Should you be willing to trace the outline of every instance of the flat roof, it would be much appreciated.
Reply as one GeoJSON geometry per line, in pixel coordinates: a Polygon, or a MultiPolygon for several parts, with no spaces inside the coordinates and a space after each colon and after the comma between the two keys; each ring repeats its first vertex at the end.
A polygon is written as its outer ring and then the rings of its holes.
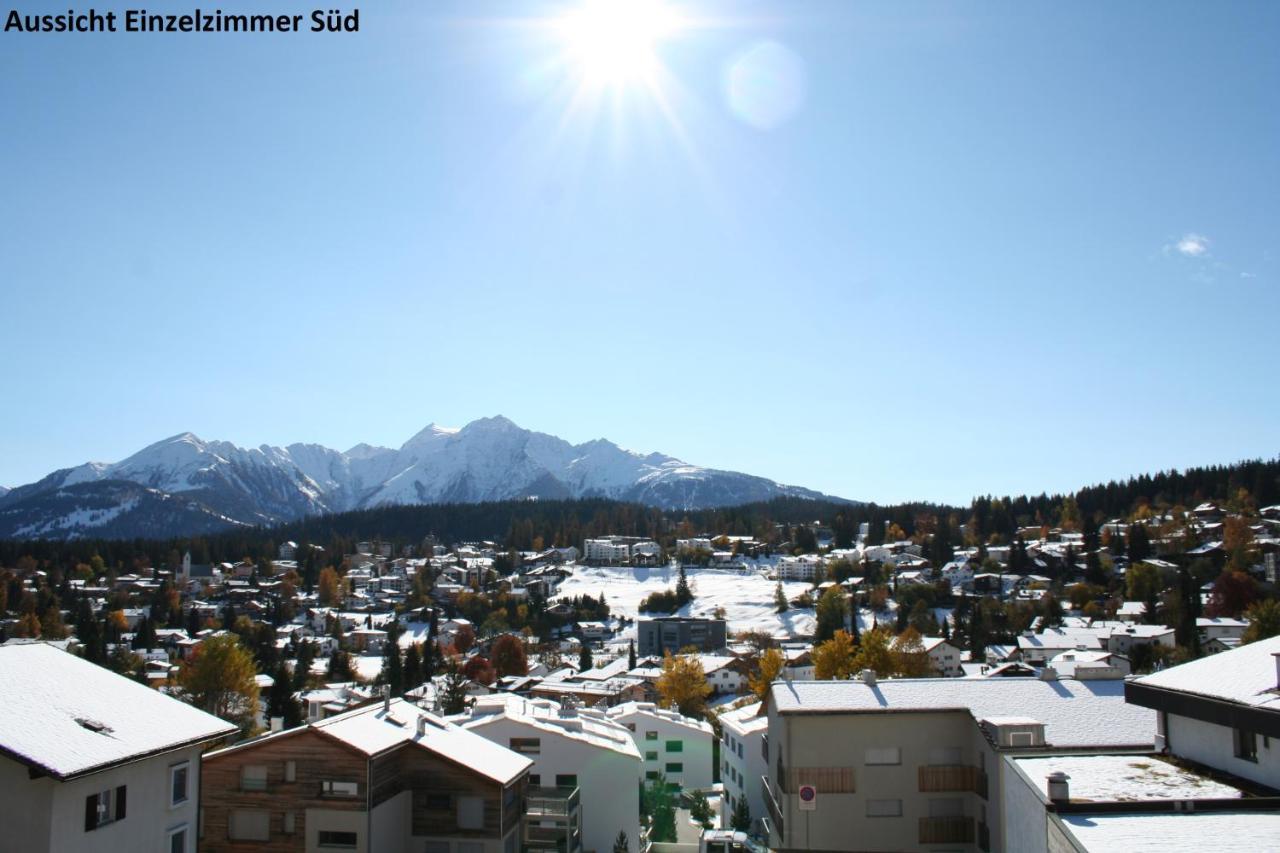
{"type": "Polygon", "coordinates": [[[1132,853],[1237,853],[1242,850],[1275,850],[1280,833],[1280,812],[1187,812],[1150,814],[1072,814],[1060,816],[1063,822],[1078,841],[1090,850],[1132,853]]]}
{"type": "Polygon", "coordinates": [[[1047,775],[1060,770],[1069,776],[1069,794],[1071,802],[1102,801],[1121,802],[1164,800],[1226,799],[1240,798],[1243,794],[1239,789],[1174,765],[1155,755],[1135,754],[1131,755],[1069,755],[1016,758],[1017,765],[1047,797],[1047,775]]]}
{"type": "Polygon", "coordinates": [[[1153,744],[1157,718],[1153,710],[1125,703],[1123,680],[1045,680],[1034,678],[929,678],[925,679],[881,679],[870,685],[858,680],[830,681],[775,681],[769,694],[780,714],[827,713],[855,713],[968,710],[976,720],[1016,716],[1030,718],[1045,724],[1045,740],[1054,747],[1116,746],[1121,747],[1145,747],[1153,744]]]}

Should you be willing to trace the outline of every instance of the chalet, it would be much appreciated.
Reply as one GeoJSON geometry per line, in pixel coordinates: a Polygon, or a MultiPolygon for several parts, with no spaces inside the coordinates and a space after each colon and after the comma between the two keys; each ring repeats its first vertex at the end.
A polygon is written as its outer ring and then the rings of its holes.
{"type": "Polygon", "coordinates": [[[336,847],[358,851],[474,849],[478,853],[500,853],[518,848],[530,760],[490,742],[404,700],[389,700],[308,725],[269,735],[205,755],[202,851],[306,851],[336,847]]]}

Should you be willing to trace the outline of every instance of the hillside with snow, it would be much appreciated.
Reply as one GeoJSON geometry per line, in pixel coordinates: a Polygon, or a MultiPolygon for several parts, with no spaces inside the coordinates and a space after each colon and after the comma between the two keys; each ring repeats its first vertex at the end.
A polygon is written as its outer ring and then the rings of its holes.
{"type": "Polygon", "coordinates": [[[243,448],[224,441],[206,441],[188,432],[159,441],[116,463],[91,462],[52,473],[37,482],[0,492],[0,538],[73,538],[79,536],[134,536],[142,528],[158,536],[181,535],[241,525],[268,525],[310,516],[383,506],[535,499],[608,498],[676,510],[735,505],[783,497],[826,498],[820,493],[755,476],[700,467],[660,453],[634,453],[602,438],[576,445],[551,435],[525,429],[498,415],[452,429],[431,424],[396,449],[359,444],[344,452],[313,444],[243,448]]]}

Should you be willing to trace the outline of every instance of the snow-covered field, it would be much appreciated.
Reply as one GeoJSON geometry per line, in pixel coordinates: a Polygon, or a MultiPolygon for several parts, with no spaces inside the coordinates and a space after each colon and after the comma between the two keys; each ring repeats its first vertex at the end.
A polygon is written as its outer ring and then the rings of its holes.
{"type": "MultiPolygon", "coordinates": [[[[764,631],[774,635],[812,634],[815,627],[813,611],[791,609],[779,615],[774,609],[775,582],[756,573],[725,570],[692,568],[685,571],[696,598],[679,611],[677,615],[711,617],[718,607],[724,609],[730,633],[752,630],[764,631]]],[[[561,587],[556,599],[587,595],[597,598],[603,593],[613,615],[636,619],[660,614],[639,614],[639,604],[648,594],[675,588],[679,573],[667,566],[654,568],[577,566],[561,587]]],[[[807,582],[789,581],[782,584],[789,601],[812,588],[807,582]]]]}

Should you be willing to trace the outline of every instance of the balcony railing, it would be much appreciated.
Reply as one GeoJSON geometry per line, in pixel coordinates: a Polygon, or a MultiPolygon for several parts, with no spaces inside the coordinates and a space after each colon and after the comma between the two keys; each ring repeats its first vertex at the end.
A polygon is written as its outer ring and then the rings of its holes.
{"type": "Polygon", "coordinates": [[[777,796],[770,785],[767,776],[761,776],[762,797],[780,839],[785,839],[785,826],[781,808],[777,800],[777,796]]]}
{"type": "Polygon", "coordinates": [[[820,794],[855,793],[854,769],[850,767],[786,767],[779,779],[779,788],[786,793],[797,793],[801,785],[813,785],[820,794]]]}
{"type": "Polygon", "coordinates": [[[567,817],[578,811],[580,799],[579,789],[575,787],[539,787],[527,789],[526,814],[534,818],[546,818],[567,817]]]}
{"type": "Polygon", "coordinates": [[[950,817],[927,817],[919,819],[919,843],[924,844],[949,843],[973,843],[975,836],[974,818],[966,816],[952,816],[950,817]]]}
{"type": "Polygon", "coordinates": [[[986,799],[988,794],[987,777],[984,771],[977,767],[965,765],[928,765],[918,767],[918,791],[923,792],[973,792],[986,799]]]}
{"type": "Polygon", "coordinates": [[[977,841],[979,849],[985,853],[990,853],[991,848],[990,839],[990,832],[988,824],[984,822],[978,822],[977,827],[978,841],[977,841]]]}

